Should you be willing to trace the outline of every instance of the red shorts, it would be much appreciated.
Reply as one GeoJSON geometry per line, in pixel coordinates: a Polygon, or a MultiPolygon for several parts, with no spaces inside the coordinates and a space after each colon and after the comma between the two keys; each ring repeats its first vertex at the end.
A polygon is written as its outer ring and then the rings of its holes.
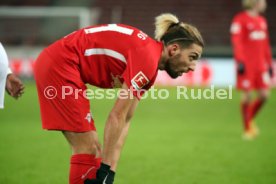
{"type": "Polygon", "coordinates": [[[254,71],[256,72],[251,71],[251,73],[237,74],[237,89],[245,91],[255,90],[264,89],[269,89],[270,85],[270,77],[268,72],[262,72],[254,71]]]}
{"type": "Polygon", "coordinates": [[[43,51],[39,56],[35,63],[34,70],[34,74],[36,82],[39,100],[41,116],[42,120],[42,125],[43,129],[54,130],[70,131],[75,132],[86,132],[92,130],[96,130],[90,111],[90,104],[88,99],[86,99],[82,92],[87,89],[86,85],[84,83],[81,79],[79,70],[78,65],[65,61],[61,58],[57,59],[58,58],[53,59],[47,52],[48,51],[43,51]]]}

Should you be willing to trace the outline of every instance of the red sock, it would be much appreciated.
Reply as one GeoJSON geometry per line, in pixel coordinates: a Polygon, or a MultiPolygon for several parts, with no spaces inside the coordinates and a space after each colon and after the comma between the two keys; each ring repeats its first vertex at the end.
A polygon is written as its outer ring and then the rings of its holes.
{"type": "Polygon", "coordinates": [[[246,103],[242,102],[241,105],[241,109],[243,120],[244,128],[245,130],[249,130],[250,128],[250,107],[248,103],[246,103]]]}
{"type": "Polygon", "coordinates": [[[70,170],[69,183],[72,184],[84,184],[84,181],[87,179],[91,179],[96,178],[96,172],[99,167],[100,167],[101,159],[99,158],[95,158],[95,156],[94,155],[86,154],[76,154],[78,155],[73,155],[71,158],[70,166],[70,170]]]}
{"type": "Polygon", "coordinates": [[[253,119],[259,111],[264,103],[264,101],[259,99],[256,99],[250,106],[251,111],[250,118],[251,119],[253,119]]]}

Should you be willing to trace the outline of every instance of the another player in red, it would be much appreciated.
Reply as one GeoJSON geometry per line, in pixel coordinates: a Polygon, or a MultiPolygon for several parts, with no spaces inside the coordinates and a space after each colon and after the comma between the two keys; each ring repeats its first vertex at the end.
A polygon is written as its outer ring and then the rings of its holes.
{"type": "Polygon", "coordinates": [[[234,55],[237,66],[237,88],[242,90],[242,94],[241,107],[244,125],[244,139],[254,139],[258,134],[258,129],[253,122],[253,120],[269,96],[269,90],[270,78],[273,74],[272,67],[272,58],[266,19],[259,14],[266,10],[266,0],[243,0],[243,4],[245,11],[237,14],[234,18],[231,27],[232,42],[234,51],[234,55]],[[252,93],[255,89],[257,93],[257,99],[252,102],[252,93]]]}
{"type": "Polygon", "coordinates": [[[152,86],[155,80],[158,70],[165,70],[172,78],[176,78],[184,73],[195,70],[196,62],[201,55],[204,43],[199,31],[191,25],[180,22],[173,14],[163,14],[156,18],[155,41],[137,28],[121,24],[112,24],[87,27],[74,32],[57,41],[45,49],[37,59],[34,70],[40,105],[43,129],[62,131],[65,137],[71,146],[73,153],[71,160],[70,177],[70,184],[96,184],[100,183],[113,184],[115,172],[120,155],[130,124],[130,120],[133,115],[141,95],[152,86]],[[125,96],[117,99],[107,119],[105,127],[103,148],[101,151],[95,125],[91,115],[89,101],[82,93],[86,89],[86,83],[102,88],[110,88],[121,87],[120,94],[127,90],[132,92],[122,95],[125,96]],[[76,92],[65,98],[62,89],[63,85],[69,87],[76,92]]]}

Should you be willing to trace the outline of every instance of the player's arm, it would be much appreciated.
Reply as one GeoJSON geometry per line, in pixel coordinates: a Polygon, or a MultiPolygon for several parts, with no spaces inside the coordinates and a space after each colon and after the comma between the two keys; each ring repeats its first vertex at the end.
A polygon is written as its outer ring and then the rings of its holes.
{"type": "Polygon", "coordinates": [[[105,126],[104,135],[103,159],[103,163],[104,163],[108,165],[111,165],[116,145],[125,126],[127,121],[130,117],[131,116],[129,112],[130,110],[133,106],[133,104],[137,103],[137,99],[131,95],[129,91],[128,93],[128,86],[124,83],[121,90],[120,91],[120,96],[116,101],[110,113],[105,126]]]}
{"type": "Polygon", "coordinates": [[[114,154],[113,152],[110,170],[109,175],[107,179],[107,184],[112,183],[113,183],[115,175],[115,173],[121,153],[127,137],[130,125],[131,118],[132,118],[137,106],[139,102],[139,101],[136,97],[135,100],[132,104],[128,112],[126,117],[126,121],[121,133],[121,134],[116,144],[115,145],[114,154]]]}
{"type": "Polygon", "coordinates": [[[121,134],[116,144],[115,145],[115,150],[113,155],[112,156],[111,166],[111,170],[114,171],[116,170],[117,166],[120,156],[121,152],[125,142],[126,138],[128,134],[128,132],[130,125],[131,118],[132,118],[137,106],[139,102],[138,99],[135,99],[135,100],[132,104],[128,112],[126,117],[126,121],[121,134]]]}
{"type": "Polygon", "coordinates": [[[231,35],[231,40],[233,48],[234,56],[236,63],[237,61],[238,73],[242,74],[243,72],[244,74],[244,61],[245,63],[244,51],[243,46],[244,48],[243,37],[243,30],[242,21],[239,20],[239,18],[235,17],[231,25],[230,31],[231,35]]]}
{"type": "Polygon", "coordinates": [[[135,110],[138,103],[138,99],[129,92],[128,87],[126,83],[124,83],[120,91],[120,95],[116,101],[109,115],[105,126],[104,135],[104,142],[103,149],[102,153],[103,159],[101,166],[97,172],[97,180],[86,180],[84,184],[103,183],[112,184],[114,179],[115,172],[114,171],[120,156],[121,151],[123,147],[128,130],[129,126],[129,122],[135,110]]]}

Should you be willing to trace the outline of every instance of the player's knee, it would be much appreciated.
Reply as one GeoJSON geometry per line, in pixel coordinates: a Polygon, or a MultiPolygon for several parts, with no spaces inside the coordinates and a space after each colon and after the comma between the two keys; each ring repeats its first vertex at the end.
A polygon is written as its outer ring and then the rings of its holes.
{"type": "Polygon", "coordinates": [[[267,92],[264,92],[259,95],[259,99],[264,102],[268,100],[266,99],[268,99],[270,94],[269,94],[268,90],[267,92]]]}
{"type": "Polygon", "coordinates": [[[80,143],[76,145],[72,145],[72,149],[74,154],[92,154],[97,155],[100,151],[100,146],[99,142],[95,140],[96,141],[88,141],[78,142],[80,143]]]}
{"type": "Polygon", "coordinates": [[[270,91],[268,90],[262,90],[258,91],[258,96],[259,100],[263,101],[264,102],[268,99],[270,95],[270,91]]]}
{"type": "Polygon", "coordinates": [[[95,154],[97,155],[100,151],[100,146],[97,135],[95,132],[78,133],[72,132],[63,132],[71,147],[73,152],[73,154],[95,154]]]}
{"type": "Polygon", "coordinates": [[[251,94],[247,92],[242,94],[242,98],[241,99],[243,103],[248,103],[249,104],[251,102],[252,98],[251,94]]]}

